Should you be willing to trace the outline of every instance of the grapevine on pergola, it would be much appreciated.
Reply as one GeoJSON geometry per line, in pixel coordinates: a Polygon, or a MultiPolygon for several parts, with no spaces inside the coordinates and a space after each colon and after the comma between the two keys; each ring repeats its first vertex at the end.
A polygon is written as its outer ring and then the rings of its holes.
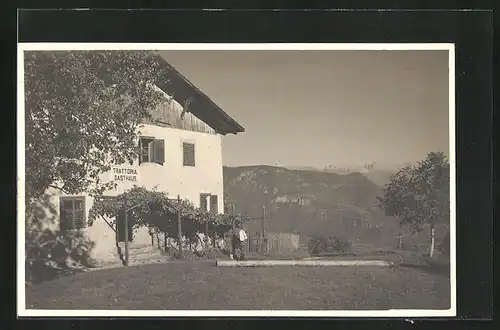
{"type": "Polygon", "coordinates": [[[222,237],[230,229],[234,223],[245,221],[244,217],[240,215],[225,214],[221,214],[204,211],[195,207],[193,203],[185,199],[178,200],[169,196],[164,192],[155,191],[135,186],[129,190],[115,197],[110,198],[103,197],[95,200],[89,214],[89,227],[99,216],[110,220],[110,225],[115,226],[116,216],[133,206],[138,205],[128,213],[128,217],[134,224],[135,228],[144,226],[155,229],[166,234],[170,237],[177,237],[178,223],[178,212],[180,212],[182,227],[182,235],[192,242],[196,242],[198,238],[198,233],[205,233],[207,223],[210,237],[222,237]]]}

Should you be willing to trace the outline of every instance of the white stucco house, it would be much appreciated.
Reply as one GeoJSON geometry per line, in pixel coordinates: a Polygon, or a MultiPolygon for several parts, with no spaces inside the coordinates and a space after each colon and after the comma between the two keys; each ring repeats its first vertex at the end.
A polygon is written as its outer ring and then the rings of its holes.
{"type": "MultiPolygon", "coordinates": [[[[175,199],[179,194],[181,198],[191,200],[195,206],[204,208],[208,211],[223,213],[224,207],[222,152],[222,135],[244,132],[244,128],[227,114],[206,95],[190,82],[180,73],[159,57],[160,61],[170,69],[167,82],[159,83],[154,87],[161,89],[164,95],[164,100],[157,109],[152,109],[153,120],[139,126],[137,136],[141,152],[133,163],[112,167],[110,172],[101,175],[101,181],[115,180],[118,188],[106,192],[105,196],[116,196],[135,185],[166,192],[175,199]]],[[[115,258],[117,234],[102,218],[96,219],[91,227],[87,223],[89,212],[93,204],[93,198],[84,193],[77,195],[67,195],[55,189],[52,193],[53,202],[59,211],[59,225],[61,229],[81,230],[96,244],[91,255],[97,262],[105,262],[111,258],[115,258]]],[[[138,228],[129,239],[133,243],[149,243],[151,239],[147,228],[138,228]]]]}

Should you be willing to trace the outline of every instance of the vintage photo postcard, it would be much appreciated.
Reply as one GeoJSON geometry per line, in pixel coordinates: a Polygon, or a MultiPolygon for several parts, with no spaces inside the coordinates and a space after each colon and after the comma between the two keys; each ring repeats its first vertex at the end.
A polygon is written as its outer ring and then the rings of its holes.
{"type": "Polygon", "coordinates": [[[18,274],[18,316],[213,316],[431,317],[456,315],[455,162],[455,59],[454,44],[205,44],[18,43],[18,274]]]}

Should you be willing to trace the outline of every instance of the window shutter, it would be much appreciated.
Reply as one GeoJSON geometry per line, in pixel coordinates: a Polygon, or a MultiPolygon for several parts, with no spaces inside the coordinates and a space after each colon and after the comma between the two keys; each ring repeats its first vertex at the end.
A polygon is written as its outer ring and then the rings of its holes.
{"type": "Polygon", "coordinates": [[[155,139],[154,142],[154,153],[155,157],[154,162],[163,165],[165,161],[164,141],[163,139],[155,139]]]}
{"type": "Polygon", "coordinates": [[[143,139],[139,139],[139,165],[140,165],[148,160],[146,160],[147,154],[144,143],[143,139]]]}
{"type": "Polygon", "coordinates": [[[75,199],[74,202],[74,229],[78,229],[86,227],[85,226],[85,206],[84,199],[75,199]]]}
{"type": "Polygon", "coordinates": [[[142,142],[140,138],[139,137],[138,146],[139,152],[138,150],[139,156],[139,162],[138,160],[139,165],[143,162],[142,157],[143,159],[142,142]]]}
{"type": "Polygon", "coordinates": [[[207,194],[200,194],[200,208],[201,210],[206,212],[208,210],[207,205],[208,207],[207,198],[207,194]]]}
{"type": "Polygon", "coordinates": [[[67,230],[80,229],[86,227],[85,197],[62,197],[60,200],[60,230],[67,230]]]}
{"type": "Polygon", "coordinates": [[[218,196],[216,195],[211,195],[210,198],[210,212],[213,213],[217,214],[218,212],[218,196]]]}
{"type": "Polygon", "coordinates": [[[149,140],[147,146],[148,144],[148,149],[147,147],[148,153],[148,157],[146,162],[155,162],[155,140],[149,140]]]}
{"type": "Polygon", "coordinates": [[[183,165],[186,166],[195,166],[195,145],[191,143],[183,143],[183,165]]]}
{"type": "Polygon", "coordinates": [[[61,230],[65,230],[72,229],[74,221],[73,216],[73,202],[72,200],[64,199],[60,199],[60,228],[61,230]]]}

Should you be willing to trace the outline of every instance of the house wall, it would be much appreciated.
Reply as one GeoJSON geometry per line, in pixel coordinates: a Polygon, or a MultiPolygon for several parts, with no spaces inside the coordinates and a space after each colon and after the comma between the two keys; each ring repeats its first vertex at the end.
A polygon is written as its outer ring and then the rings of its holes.
{"type": "MultiPolygon", "coordinates": [[[[132,165],[128,164],[118,167],[137,170],[137,182],[127,181],[118,181],[116,189],[106,192],[105,195],[115,196],[120,194],[136,185],[165,192],[172,198],[177,198],[178,193],[181,198],[191,200],[197,208],[200,202],[200,193],[210,193],[218,196],[218,212],[222,213],[224,209],[223,189],[222,148],[220,135],[203,133],[153,125],[140,125],[137,135],[164,139],[165,153],[165,163],[161,165],[156,163],[143,163],[139,165],[138,159],[132,165]],[[183,166],[183,142],[195,143],[195,167],[183,166]]],[[[94,221],[93,225],[82,230],[95,244],[92,254],[93,258],[101,262],[116,259],[115,233],[101,217],[94,221]]],[[[134,243],[143,244],[151,244],[151,238],[147,228],[140,228],[134,231],[134,243]]],[[[70,196],[55,190],[50,190],[51,201],[59,213],[59,196],[70,196]]],[[[93,204],[93,198],[83,193],[77,196],[85,196],[86,218],[93,204]]],[[[103,183],[114,179],[113,170],[101,175],[100,179],[103,183]]],[[[47,225],[55,230],[60,226],[57,221],[47,225]]]]}

